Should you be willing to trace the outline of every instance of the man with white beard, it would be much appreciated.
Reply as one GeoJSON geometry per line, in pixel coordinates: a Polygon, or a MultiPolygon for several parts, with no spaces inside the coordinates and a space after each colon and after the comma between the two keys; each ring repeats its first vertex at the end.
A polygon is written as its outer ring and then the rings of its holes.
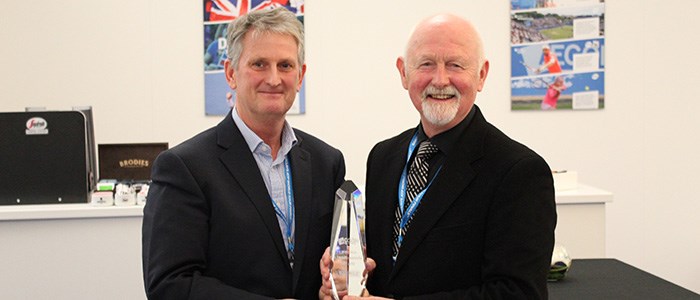
{"type": "MultiPolygon", "coordinates": [[[[547,299],[546,279],[553,247],[556,218],[553,183],[551,171],[544,159],[525,146],[511,139],[488,122],[474,103],[478,92],[482,91],[489,69],[489,61],[485,58],[480,37],[470,22],[451,14],[440,14],[424,20],[415,28],[407,44],[405,56],[397,59],[396,64],[403,84],[421,118],[418,126],[377,144],[369,154],[366,181],[366,232],[367,254],[376,264],[369,260],[367,290],[372,296],[413,299],[547,299]]],[[[320,265],[324,283],[319,294],[323,298],[329,294],[328,269],[331,263],[327,250],[320,265]]]]}

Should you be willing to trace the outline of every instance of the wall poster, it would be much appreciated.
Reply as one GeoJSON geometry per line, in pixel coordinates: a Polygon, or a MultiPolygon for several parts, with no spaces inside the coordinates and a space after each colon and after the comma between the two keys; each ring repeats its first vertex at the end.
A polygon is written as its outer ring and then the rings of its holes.
{"type": "MultiPolygon", "coordinates": [[[[251,11],[284,7],[296,14],[297,18],[303,23],[304,11],[304,0],[203,0],[203,4],[204,58],[205,115],[225,115],[230,109],[235,101],[235,92],[231,90],[226,81],[224,70],[224,62],[227,58],[227,50],[226,33],[228,24],[234,19],[251,11]]],[[[288,114],[303,114],[305,110],[305,80],[295,100],[288,114]]]]}
{"type": "Polygon", "coordinates": [[[604,108],[604,49],[605,45],[604,30],[604,0],[511,0],[511,110],[592,110],[604,108]]]}

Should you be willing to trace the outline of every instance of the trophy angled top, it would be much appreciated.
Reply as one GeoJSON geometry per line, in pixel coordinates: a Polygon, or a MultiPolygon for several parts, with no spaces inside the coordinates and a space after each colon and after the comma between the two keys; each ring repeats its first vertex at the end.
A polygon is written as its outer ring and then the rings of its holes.
{"type": "Polygon", "coordinates": [[[353,194],[360,191],[359,190],[355,184],[350,180],[346,180],[336,192],[336,199],[339,199],[348,201],[352,199],[352,194],[353,194]]]}
{"type": "Polygon", "coordinates": [[[345,295],[361,295],[365,289],[364,283],[366,279],[364,272],[366,255],[365,250],[364,221],[364,207],[361,193],[355,184],[351,181],[345,181],[336,192],[331,240],[331,258],[333,262],[331,273],[332,294],[335,300],[345,295]]]}

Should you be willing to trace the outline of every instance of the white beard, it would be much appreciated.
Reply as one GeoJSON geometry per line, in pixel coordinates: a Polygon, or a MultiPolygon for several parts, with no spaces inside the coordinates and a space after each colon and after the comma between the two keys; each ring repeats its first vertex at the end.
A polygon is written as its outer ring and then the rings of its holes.
{"type": "Polygon", "coordinates": [[[454,120],[458,110],[459,106],[459,99],[454,99],[447,101],[435,101],[427,99],[422,101],[422,105],[423,115],[428,122],[436,126],[443,126],[454,120]]]}
{"type": "Polygon", "coordinates": [[[438,126],[443,126],[451,122],[455,118],[459,108],[459,103],[461,96],[459,92],[455,88],[451,86],[441,89],[430,86],[423,92],[421,106],[424,118],[433,125],[438,126]],[[428,94],[438,94],[436,93],[454,95],[453,99],[440,101],[438,100],[431,100],[427,99],[428,94]]]}

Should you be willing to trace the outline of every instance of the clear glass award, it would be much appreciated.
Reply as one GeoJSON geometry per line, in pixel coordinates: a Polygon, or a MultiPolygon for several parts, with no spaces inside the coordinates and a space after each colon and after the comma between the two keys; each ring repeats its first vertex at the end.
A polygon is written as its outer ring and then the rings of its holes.
{"type": "Polygon", "coordinates": [[[364,222],[364,206],[361,193],[352,181],[345,181],[336,192],[331,242],[331,256],[333,264],[330,274],[332,286],[332,295],[336,300],[345,295],[361,296],[365,291],[365,283],[366,277],[364,273],[366,256],[364,222]]]}

